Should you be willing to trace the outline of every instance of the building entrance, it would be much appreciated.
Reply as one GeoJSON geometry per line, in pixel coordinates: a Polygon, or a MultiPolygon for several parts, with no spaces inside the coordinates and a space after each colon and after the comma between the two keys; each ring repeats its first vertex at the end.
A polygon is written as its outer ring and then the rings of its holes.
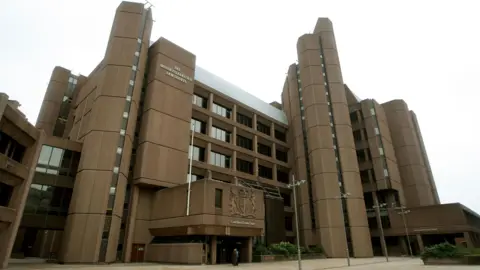
{"type": "Polygon", "coordinates": [[[247,244],[248,238],[244,237],[217,237],[217,245],[216,249],[217,255],[216,264],[223,264],[232,263],[232,257],[233,251],[236,247],[240,254],[239,262],[245,262],[247,257],[247,244]]]}

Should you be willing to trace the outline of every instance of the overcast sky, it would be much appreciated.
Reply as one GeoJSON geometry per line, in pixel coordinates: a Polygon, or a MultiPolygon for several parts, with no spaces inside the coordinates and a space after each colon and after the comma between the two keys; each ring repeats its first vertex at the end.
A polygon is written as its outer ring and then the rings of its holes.
{"type": "MultiPolygon", "coordinates": [[[[417,114],[442,202],[460,202],[480,213],[480,179],[476,167],[480,167],[480,145],[478,113],[480,66],[479,3],[475,1],[438,1],[297,0],[255,0],[230,1],[222,0],[150,0],[155,5],[152,41],[162,36],[197,55],[197,64],[266,101],[279,100],[288,66],[296,61],[296,43],[299,36],[312,31],[318,17],[328,17],[333,21],[344,80],[360,98],[374,98],[380,102],[402,98],[417,114]]],[[[88,75],[103,57],[115,10],[121,0],[4,0],[0,9],[1,65],[0,91],[21,102],[23,110],[31,122],[35,123],[52,69],[57,65],[88,75]]]]}

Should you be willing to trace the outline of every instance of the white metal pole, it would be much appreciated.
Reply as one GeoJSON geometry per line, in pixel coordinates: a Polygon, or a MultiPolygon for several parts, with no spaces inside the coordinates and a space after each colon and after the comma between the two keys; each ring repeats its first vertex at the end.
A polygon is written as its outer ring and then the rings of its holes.
{"type": "Polygon", "coordinates": [[[192,124],[190,148],[189,167],[188,187],[187,192],[187,206],[186,215],[189,216],[190,212],[190,202],[191,192],[192,172],[192,165],[194,148],[193,145],[195,129],[195,124],[192,124]]]}
{"type": "Polygon", "coordinates": [[[297,184],[295,181],[295,177],[296,176],[292,175],[292,185],[294,204],[295,223],[296,225],[296,240],[297,244],[298,262],[298,269],[300,270],[302,269],[301,260],[301,252],[300,241],[299,226],[298,213],[297,209],[296,190],[297,184]]]}

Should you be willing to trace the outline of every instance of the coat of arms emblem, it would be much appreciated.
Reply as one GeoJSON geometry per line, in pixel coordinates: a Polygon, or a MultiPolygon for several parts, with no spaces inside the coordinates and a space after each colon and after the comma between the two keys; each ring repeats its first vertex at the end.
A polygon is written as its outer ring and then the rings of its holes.
{"type": "Polygon", "coordinates": [[[250,189],[238,189],[230,188],[230,200],[231,216],[237,216],[245,218],[255,218],[256,208],[255,203],[256,197],[254,192],[250,189]]]}

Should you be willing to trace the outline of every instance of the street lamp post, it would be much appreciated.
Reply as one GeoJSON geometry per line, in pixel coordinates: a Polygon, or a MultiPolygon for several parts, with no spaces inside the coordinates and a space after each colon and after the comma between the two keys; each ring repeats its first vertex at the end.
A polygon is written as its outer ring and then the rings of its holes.
{"type": "Polygon", "coordinates": [[[378,200],[376,196],[376,194],[374,194],[375,204],[373,207],[374,210],[376,215],[377,225],[379,227],[380,239],[383,252],[387,262],[389,262],[388,251],[385,239],[383,227],[383,223],[381,217],[381,213],[380,211],[386,208],[387,204],[386,203],[378,204],[378,200]]]}
{"type": "Polygon", "coordinates": [[[396,207],[393,209],[398,210],[399,210],[399,212],[396,212],[401,215],[405,230],[410,256],[413,257],[413,253],[412,251],[410,239],[409,232],[406,220],[406,214],[409,214],[410,212],[411,211],[405,208],[407,207],[403,206],[399,206],[401,207],[396,207]]]}
{"type": "Polygon", "coordinates": [[[299,223],[297,207],[296,192],[296,188],[306,182],[305,180],[296,181],[294,175],[292,175],[292,183],[288,185],[287,186],[287,187],[292,189],[294,202],[294,212],[295,216],[296,232],[296,236],[298,259],[298,269],[300,270],[302,269],[301,260],[301,253],[300,240],[299,227],[299,223]]]}
{"type": "MultiPolygon", "coordinates": [[[[341,202],[343,222],[345,231],[345,238],[347,262],[348,266],[351,266],[350,257],[350,252],[348,242],[348,229],[346,225],[345,224],[345,219],[344,215],[345,211],[344,207],[348,207],[345,205],[344,206],[342,200],[341,202]]],[[[348,193],[341,193],[340,196],[335,197],[335,198],[340,199],[345,199],[352,194],[348,193]]]]}

